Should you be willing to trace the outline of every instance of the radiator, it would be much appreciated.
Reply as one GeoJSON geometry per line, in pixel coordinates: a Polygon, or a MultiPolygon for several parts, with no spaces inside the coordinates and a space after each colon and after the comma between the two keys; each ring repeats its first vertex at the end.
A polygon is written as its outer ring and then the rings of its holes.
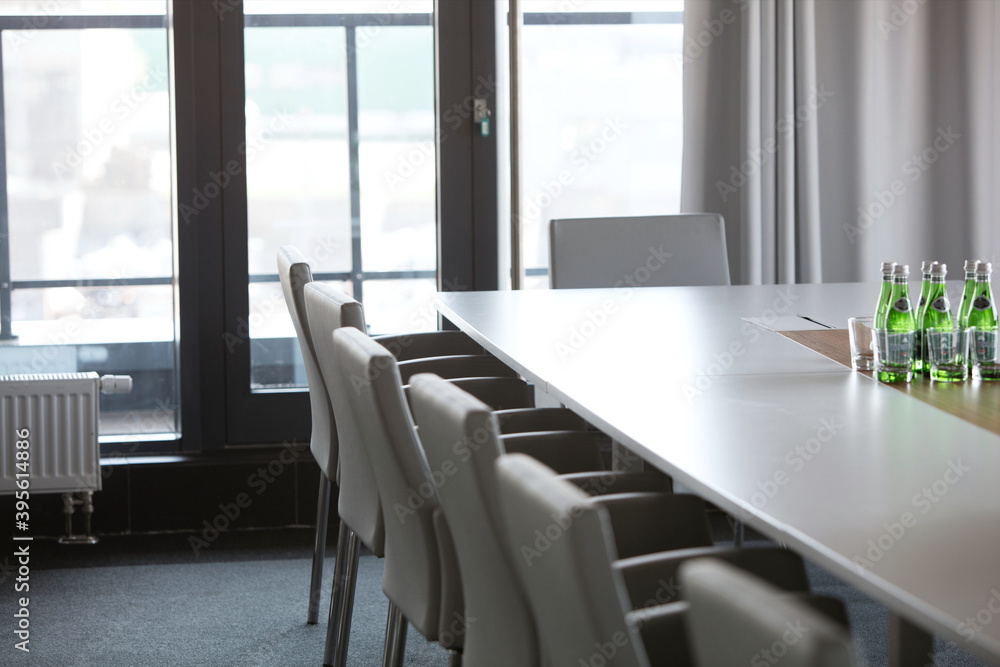
{"type": "Polygon", "coordinates": [[[101,490],[100,454],[98,441],[99,425],[99,393],[117,393],[131,391],[131,378],[127,376],[99,376],[94,372],[0,376],[0,495],[11,494],[16,490],[15,440],[25,439],[29,442],[31,493],[69,493],[101,490]],[[18,432],[27,429],[27,438],[18,437],[18,432]]]}

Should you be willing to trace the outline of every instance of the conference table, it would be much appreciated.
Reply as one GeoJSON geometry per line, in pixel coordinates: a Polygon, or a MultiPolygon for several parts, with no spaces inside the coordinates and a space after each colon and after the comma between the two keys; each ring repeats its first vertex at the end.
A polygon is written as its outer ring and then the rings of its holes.
{"type": "MultiPolygon", "coordinates": [[[[952,405],[971,405],[979,423],[916,398],[910,390],[880,383],[792,339],[797,335],[846,328],[847,318],[873,312],[880,285],[855,283],[765,286],[636,288],[439,293],[435,304],[442,315],[531,382],[692,491],[758,531],[792,549],[884,604],[890,610],[889,641],[890,665],[930,665],[931,635],[937,635],[1000,665],[1000,424],[989,428],[1000,411],[1000,383],[932,384],[921,378],[912,387],[952,405]]],[[[961,285],[948,285],[955,305],[961,285]]]]}

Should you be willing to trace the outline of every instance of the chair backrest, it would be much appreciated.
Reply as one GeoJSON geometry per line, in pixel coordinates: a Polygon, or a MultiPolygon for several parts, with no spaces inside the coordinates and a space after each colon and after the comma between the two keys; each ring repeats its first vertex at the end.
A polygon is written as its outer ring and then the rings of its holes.
{"type": "Polygon", "coordinates": [[[406,400],[395,357],[384,347],[356,329],[340,328],[333,335],[336,365],[375,474],[385,516],[385,566],[383,574],[383,591],[409,621],[429,640],[437,639],[439,633],[441,596],[443,581],[434,515],[439,506],[435,484],[424,456],[406,400]]]}
{"type": "Polygon", "coordinates": [[[311,408],[311,431],[310,448],[313,456],[328,478],[334,481],[338,462],[338,440],[332,408],[325,383],[320,370],[305,308],[304,289],[312,280],[311,267],[295,246],[283,246],[278,248],[277,257],[278,273],[285,301],[295,329],[306,372],[311,408]]]}
{"type": "Polygon", "coordinates": [[[343,386],[337,369],[333,346],[333,332],[344,327],[365,332],[364,314],[361,304],[328,284],[313,282],[306,286],[304,298],[312,338],[315,343],[318,360],[336,417],[336,428],[338,433],[340,474],[339,479],[338,513],[343,521],[374,554],[381,557],[384,552],[384,521],[376,480],[348,398],[348,393],[354,390],[349,385],[343,386]]]}
{"type": "Polygon", "coordinates": [[[853,664],[850,638],[842,628],[821,613],[756,576],[720,560],[708,558],[689,560],[679,567],[682,594],[689,602],[687,629],[690,643],[698,665],[711,666],[766,664],[774,658],[786,667],[849,667],[853,664]]]}
{"type": "Polygon", "coordinates": [[[540,664],[539,649],[532,616],[506,545],[496,491],[495,460],[503,454],[498,439],[498,424],[490,407],[454,384],[430,373],[414,376],[410,388],[410,401],[430,469],[442,479],[438,489],[440,502],[451,530],[461,572],[467,617],[476,619],[465,632],[463,657],[467,664],[517,665],[521,667],[535,667],[540,664]]]}
{"type": "Polygon", "coordinates": [[[608,288],[612,287],[730,285],[730,278],[723,217],[719,215],[706,213],[659,216],[621,217],[552,220],[550,224],[550,284],[552,288],[608,288]]]}
{"type": "Polygon", "coordinates": [[[616,556],[607,512],[576,486],[558,478],[552,470],[526,455],[510,454],[497,459],[497,493],[501,507],[508,551],[513,559],[533,611],[543,652],[551,665],[601,664],[622,667],[637,667],[650,664],[638,635],[625,623],[625,611],[629,605],[620,576],[611,566],[616,556]]]}

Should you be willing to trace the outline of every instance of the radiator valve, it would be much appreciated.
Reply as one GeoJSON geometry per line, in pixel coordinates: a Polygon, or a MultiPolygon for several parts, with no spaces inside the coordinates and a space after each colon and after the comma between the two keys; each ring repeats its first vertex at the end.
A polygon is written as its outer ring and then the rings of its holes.
{"type": "Polygon", "coordinates": [[[100,378],[100,390],[102,394],[113,394],[130,393],[132,390],[132,380],[131,376],[123,375],[105,375],[100,378]]]}

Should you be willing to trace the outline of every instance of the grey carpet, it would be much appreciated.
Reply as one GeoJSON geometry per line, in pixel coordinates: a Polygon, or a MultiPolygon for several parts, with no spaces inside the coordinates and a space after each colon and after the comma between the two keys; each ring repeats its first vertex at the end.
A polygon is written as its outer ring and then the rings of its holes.
{"type": "MultiPolygon", "coordinates": [[[[278,536],[279,545],[254,543],[268,536],[223,536],[246,544],[244,550],[227,545],[224,554],[208,550],[196,559],[186,544],[186,536],[162,536],[129,538],[142,544],[135,555],[118,544],[123,538],[106,538],[96,547],[43,547],[31,575],[31,654],[24,654],[11,647],[9,621],[3,621],[4,642],[0,646],[0,665],[135,667],[144,666],[319,666],[322,662],[333,560],[327,559],[320,624],[311,627],[305,623],[310,565],[309,531],[291,530],[297,549],[287,549],[289,538],[278,536]],[[104,544],[121,553],[100,554],[104,544]],[[299,557],[286,559],[290,550],[299,557]]],[[[387,603],[381,591],[382,561],[369,555],[361,557],[349,659],[350,667],[380,667],[387,603]]],[[[448,655],[435,645],[428,644],[412,627],[407,637],[406,666],[446,667],[448,655]]],[[[2,618],[9,620],[15,599],[9,580],[0,591],[2,618]]]]}
{"type": "MultiPolygon", "coordinates": [[[[311,530],[289,530],[226,534],[196,557],[188,545],[186,535],[108,537],[95,547],[71,547],[36,541],[33,546],[30,587],[31,654],[13,650],[11,615],[16,603],[12,576],[0,583],[0,637],[0,665],[136,667],[149,665],[194,666],[317,666],[321,664],[333,560],[327,560],[321,623],[315,627],[305,624],[311,530]]],[[[380,666],[387,604],[381,590],[381,561],[369,555],[361,557],[349,662],[351,667],[380,666]]],[[[878,667],[886,664],[886,610],[880,605],[820,569],[809,568],[814,590],[845,599],[863,666],[878,667]]],[[[447,654],[410,628],[405,665],[423,667],[446,667],[447,654]]],[[[987,664],[940,642],[932,664],[937,667],[979,667],[987,664]]]]}

